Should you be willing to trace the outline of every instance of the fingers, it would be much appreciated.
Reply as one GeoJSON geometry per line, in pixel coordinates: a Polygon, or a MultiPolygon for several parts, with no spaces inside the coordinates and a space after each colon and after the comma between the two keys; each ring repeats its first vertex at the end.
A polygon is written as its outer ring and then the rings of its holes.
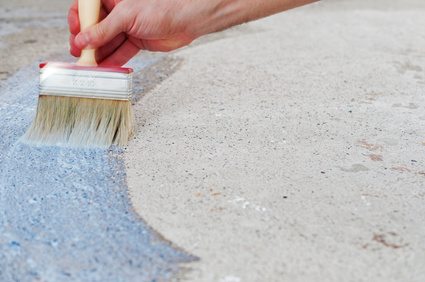
{"type": "MultiPolygon", "coordinates": [[[[74,0],[74,1],[71,6],[68,13],[68,19],[69,29],[71,33],[77,35],[80,31],[79,13],[78,8],[78,0],[74,0]]],[[[109,1],[105,0],[103,5],[101,6],[99,19],[104,19],[110,12],[113,8],[113,7],[110,2],[112,1],[109,1]]]]}
{"type": "MultiPolygon", "coordinates": [[[[127,38],[124,33],[120,33],[108,42],[109,37],[112,36],[116,32],[120,30],[120,28],[111,29],[107,26],[110,26],[109,19],[93,30],[87,30],[89,34],[82,33],[76,41],[77,36],[80,32],[80,26],[78,10],[78,0],[74,0],[70,8],[68,15],[68,21],[71,34],[69,38],[70,50],[71,55],[78,57],[81,55],[81,51],[87,43],[83,41],[91,41],[92,39],[87,37],[91,37],[98,42],[94,42],[94,48],[98,49],[96,53],[96,57],[97,61],[101,61],[110,56],[114,51],[120,47],[127,38]],[[106,35],[103,29],[109,29],[110,33],[106,35]],[[99,37],[103,40],[98,39],[99,37]]],[[[102,0],[103,4],[101,8],[99,17],[102,22],[114,8],[116,4],[117,0],[102,0]]]]}
{"type": "Polygon", "coordinates": [[[73,34],[71,34],[69,38],[70,50],[70,54],[75,57],[80,57],[81,53],[81,49],[77,48],[75,44],[75,35],[73,34]]]}
{"type": "Polygon", "coordinates": [[[106,58],[110,56],[113,53],[127,40],[127,36],[123,33],[118,34],[113,40],[97,49],[96,54],[96,58],[97,62],[101,62],[106,58]]]}
{"type": "Polygon", "coordinates": [[[95,25],[82,31],[76,36],[75,41],[76,46],[81,49],[95,49],[110,42],[112,39],[122,32],[125,31],[124,28],[127,24],[127,20],[132,18],[126,15],[126,11],[122,11],[122,9],[119,9],[119,4],[111,12],[111,13],[105,17],[102,21],[95,25]]]}
{"type": "Polygon", "coordinates": [[[72,4],[68,13],[68,18],[69,30],[71,33],[72,34],[77,35],[80,30],[80,25],[78,17],[78,0],[74,0],[74,1],[72,4]]]}
{"type": "Polygon", "coordinates": [[[109,14],[111,12],[118,2],[120,2],[123,0],[116,1],[118,0],[102,0],[102,6],[106,11],[109,14]]]}
{"type": "Polygon", "coordinates": [[[140,50],[140,48],[132,43],[130,40],[126,40],[119,48],[108,57],[98,64],[101,66],[121,66],[125,64],[126,63],[137,54],[140,50]]]}

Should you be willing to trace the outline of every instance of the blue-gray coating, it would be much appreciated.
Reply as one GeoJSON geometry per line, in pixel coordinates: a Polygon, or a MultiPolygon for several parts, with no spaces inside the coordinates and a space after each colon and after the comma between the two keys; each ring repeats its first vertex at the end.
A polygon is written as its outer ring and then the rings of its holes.
{"type": "Polygon", "coordinates": [[[191,261],[193,257],[172,247],[169,243],[161,239],[133,211],[128,198],[125,181],[125,173],[120,150],[109,150],[82,148],[48,147],[34,147],[20,143],[19,139],[28,127],[34,117],[38,95],[37,84],[38,76],[37,67],[32,67],[20,71],[0,85],[0,281],[151,281],[171,279],[179,269],[179,263],[191,261]]]}

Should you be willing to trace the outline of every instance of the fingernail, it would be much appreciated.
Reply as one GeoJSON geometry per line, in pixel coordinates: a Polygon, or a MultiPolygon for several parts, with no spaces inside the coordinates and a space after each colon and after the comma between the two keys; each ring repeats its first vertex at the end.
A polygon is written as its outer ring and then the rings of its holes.
{"type": "Polygon", "coordinates": [[[82,49],[86,47],[89,43],[89,38],[87,34],[85,33],[80,33],[76,36],[75,41],[76,45],[80,48],[82,49]]]}

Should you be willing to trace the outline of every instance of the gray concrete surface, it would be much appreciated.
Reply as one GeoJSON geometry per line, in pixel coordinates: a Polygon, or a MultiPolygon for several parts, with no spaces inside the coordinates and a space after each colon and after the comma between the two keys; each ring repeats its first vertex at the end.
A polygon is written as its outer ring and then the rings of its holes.
{"type": "MultiPolygon", "coordinates": [[[[169,54],[142,53],[132,62],[137,67],[139,60],[154,59],[156,63],[139,73],[135,85],[135,104],[137,131],[124,154],[127,177],[126,181],[134,210],[154,229],[175,245],[201,260],[183,266],[192,270],[178,275],[174,279],[187,281],[425,281],[425,196],[424,139],[425,45],[425,3],[420,0],[367,1],[328,0],[199,39],[190,46],[169,54]]],[[[17,71],[49,58],[69,60],[67,27],[64,21],[68,1],[19,1],[11,2],[1,1],[2,23],[8,28],[0,30],[0,80],[6,80],[17,71]]]]}
{"type": "MultiPolygon", "coordinates": [[[[183,271],[180,263],[192,261],[196,258],[178,249],[145,224],[134,211],[129,201],[125,180],[126,176],[122,159],[123,152],[114,148],[108,150],[93,148],[71,148],[51,146],[28,146],[18,141],[34,118],[38,95],[38,62],[55,60],[69,60],[67,41],[66,9],[69,5],[68,1],[57,1],[46,11],[23,1],[15,1],[9,6],[0,6],[0,55],[1,59],[0,82],[0,281],[147,281],[170,280],[183,271]]],[[[134,60],[136,75],[148,65],[155,64],[156,59],[134,60]]],[[[141,93],[141,88],[136,86],[137,93],[141,93]]]]}
{"type": "MultiPolygon", "coordinates": [[[[37,84],[39,79],[37,67],[21,69],[0,85],[0,92],[4,94],[0,98],[0,281],[134,281],[169,280],[182,271],[178,263],[191,261],[197,259],[176,248],[145,224],[134,211],[129,201],[127,193],[125,168],[122,159],[123,151],[118,149],[76,148],[56,146],[29,146],[18,141],[34,118],[35,107],[38,96],[37,84]]],[[[145,65],[139,61],[140,68],[145,65]]]]}
{"type": "Polygon", "coordinates": [[[177,245],[200,258],[199,262],[191,264],[193,271],[187,275],[188,281],[425,281],[425,189],[425,113],[425,32],[424,1],[322,1],[324,2],[285,13],[202,39],[189,47],[171,54],[168,58],[178,61],[179,66],[170,77],[144,96],[135,106],[139,125],[138,130],[125,155],[130,193],[136,210],[155,229],[177,245]]]}

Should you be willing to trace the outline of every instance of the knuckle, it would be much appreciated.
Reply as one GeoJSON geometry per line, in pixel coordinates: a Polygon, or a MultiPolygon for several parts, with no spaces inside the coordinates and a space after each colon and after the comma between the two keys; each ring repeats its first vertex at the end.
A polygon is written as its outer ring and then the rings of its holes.
{"type": "Polygon", "coordinates": [[[101,40],[105,38],[107,34],[106,35],[106,31],[102,24],[98,24],[97,26],[96,24],[95,32],[96,38],[99,40],[101,40]]]}

